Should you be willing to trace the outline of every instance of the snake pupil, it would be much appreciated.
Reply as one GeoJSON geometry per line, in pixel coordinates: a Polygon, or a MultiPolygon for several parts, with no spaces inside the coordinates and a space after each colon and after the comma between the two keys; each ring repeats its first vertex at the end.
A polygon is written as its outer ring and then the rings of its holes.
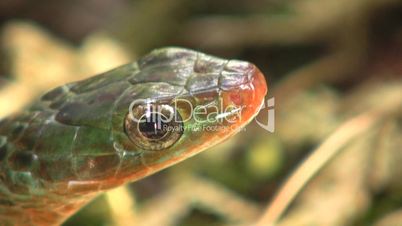
{"type": "Polygon", "coordinates": [[[183,125],[180,114],[170,105],[162,104],[145,104],[134,106],[132,109],[126,116],[124,124],[124,128],[127,135],[133,143],[142,149],[147,150],[162,150],[168,148],[178,141],[183,133],[183,125]]]}
{"type": "Polygon", "coordinates": [[[153,112],[149,115],[144,115],[143,120],[139,123],[138,128],[140,133],[145,137],[149,139],[153,139],[154,140],[159,139],[163,137],[167,134],[167,130],[166,129],[168,125],[168,123],[166,123],[167,119],[167,117],[157,112],[153,112]]]}

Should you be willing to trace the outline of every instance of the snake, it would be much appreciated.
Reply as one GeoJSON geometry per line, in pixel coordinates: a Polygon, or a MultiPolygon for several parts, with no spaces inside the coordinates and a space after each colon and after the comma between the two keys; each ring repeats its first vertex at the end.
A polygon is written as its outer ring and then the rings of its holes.
{"type": "Polygon", "coordinates": [[[126,64],[87,79],[66,84],[49,91],[22,112],[0,119],[0,225],[59,225],[96,196],[103,192],[129,182],[136,181],[188,158],[235,135],[256,116],[263,104],[267,89],[265,78],[261,71],[253,64],[245,61],[224,59],[185,48],[175,47],[164,47],[150,52],[134,62],[126,64]]]}

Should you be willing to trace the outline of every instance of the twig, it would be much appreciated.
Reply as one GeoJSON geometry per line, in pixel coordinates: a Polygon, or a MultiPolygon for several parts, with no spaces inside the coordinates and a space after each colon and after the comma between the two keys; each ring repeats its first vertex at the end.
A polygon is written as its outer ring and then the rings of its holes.
{"type": "Polygon", "coordinates": [[[180,181],[160,196],[158,196],[147,202],[138,214],[137,225],[151,226],[168,225],[177,225],[178,221],[189,213],[191,209],[195,206],[199,208],[216,214],[224,217],[228,222],[235,223],[239,223],[250,222],[251,219],[255,219],[259,213],[259,208],[253,203],[241,198],[236,194],[228,190],[222,186],[209,180],[190,175],[182,176],[180,181]],[[225,208],[221,208],[224,204],[225,208]]]}
{"type": "Polygon", "coordinates": [[[289,178],[285,183],[279,192],[268,207],[264,214],[256,224],[256,226],[272,226],[276,224],[284,212],[296,196],[312,177],[331,159],[342,150],[341,148],[343,147],[354,138],[371,128],[371,127],[383,117],[379,117],[378,112],[366,112],[355,117],[345,122],[315,150],[312,153],[289,178]]]}
{"type": "Polygon", "coordinates": [[[129,225],[134,222],[136,222],[135,208],[136,204],[135,199],[134,201],[133,196],[130,192],[128,186],[121,186],[106,193],[106,197],[111,211],[111,215],[114,223],[114,225],[129,225]]]}

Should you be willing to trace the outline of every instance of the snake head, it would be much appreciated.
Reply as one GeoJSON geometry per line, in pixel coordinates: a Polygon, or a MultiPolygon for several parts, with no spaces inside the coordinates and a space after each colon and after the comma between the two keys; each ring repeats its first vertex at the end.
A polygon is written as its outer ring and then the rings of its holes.
{"type": "Polygon", "coordinates": [[[239,132],[259,111],[267,91],[267,87],[264,76],[256,66],[248,62],[235,60],[227,60],[186,49],[176,48],[164,48],[152,52],[138,61],[139,72],[128,79],[132,85],[120,99],[113,114],[113,136],[115,150],[123,157],[115,176],[125,181],[135,180],[174,164],[196,154],[226,139],[239,132]]]}
{"type": "Polygon", "coordinates": [[[267,89],[264,77],[257,67],[250,63],[236,60],[226,60],[183,48],[166,48],[153,51],[136,62],[125,65],[91,78],[62,86],[44,95],[37,108],[45,107],[50,110],[37,116],[39,122],[35,130],[44,131],[27,137],[27,143],[31,140],[41,140],[35,144],[40,167],[38,171],[41,177],[51,181],[66,181],[71,188],[89,184],[92,190],[103,190],[130,181],[137,180],[192,156],[232,136],[253,119],[262,105],[267,89]],[[57,156],[57,161],[51,156],[57,156]]]}

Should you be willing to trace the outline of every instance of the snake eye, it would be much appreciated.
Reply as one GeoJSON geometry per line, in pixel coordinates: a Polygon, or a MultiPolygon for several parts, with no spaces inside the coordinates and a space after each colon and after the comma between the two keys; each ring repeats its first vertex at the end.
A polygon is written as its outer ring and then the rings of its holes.
{"type": "Polygon", "coordinates": [[[144,150],[160,150],[168,148],[178,141],[183,133],[183,125],[181,116],[174,108],[169,105],[163,104],[144,104],[134,106],[126,116],[124,123],[125,132],[132,142],[144,150]]]}

